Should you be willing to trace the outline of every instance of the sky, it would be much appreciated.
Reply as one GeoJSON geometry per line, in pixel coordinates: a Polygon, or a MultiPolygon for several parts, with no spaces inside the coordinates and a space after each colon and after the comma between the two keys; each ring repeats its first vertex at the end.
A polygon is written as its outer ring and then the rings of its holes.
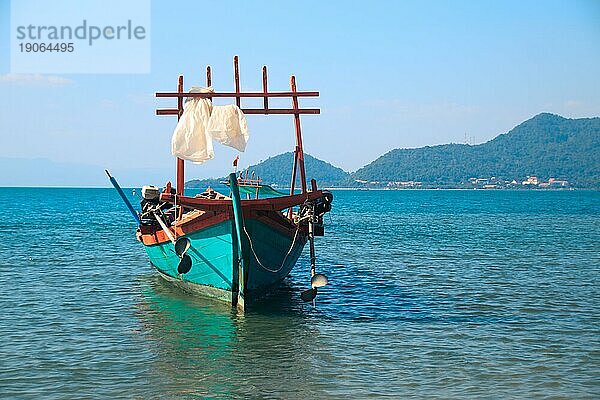
{"type": "MultiPolygon", "coordinates": [[[[166,179],[174,179],[174,161],[170,153],[170,141],[176,117],[154,116],[154,108],[175,105],[152,97],[155,91],[175,91],[178,73],[185,75],[185,87],[205,84],[205,66],[211,64],[216,91],[233,91],[233,55],[239,55],[242,90],[261,90],[261,65],[268,65],[270,90],[289,90],[289,76],[295,73],[299,90],[320,90],[319,99],[301,100],[301,106],[321,108],[321,116],[302,116],[305,152],[352,172],[392,149],[451,143],[483,143],[541,112],[555,113],[570,118],[600,116],[600,1],[296,1],[180,1],[151,1],[151,57],[150,74],[76,74],[16,75],[10,73],[9,48],[10,2],[0,1],[0,159],[20,159],[18,174],[45,177],[38,161],[27,168],[27,159],[44,159],[50,162],[98,171],[100,177],[106,167],[128,184],[152,183],[162,185],[166,179]]],[[[251,138],[245,153],[239,156],[243,167],[294,148],[294,133],[292,116],[252,116],[247,116],[251,138]]],[[[216,158],[200,166],[188,163],[186,179],[225,176],[237,151],[216,144],[216,158]]],[[[93,185],[97,182],[80,176],[73,185],[93,185]]],[[[288,100],[274,104],[289,108],[288,100]]]]}

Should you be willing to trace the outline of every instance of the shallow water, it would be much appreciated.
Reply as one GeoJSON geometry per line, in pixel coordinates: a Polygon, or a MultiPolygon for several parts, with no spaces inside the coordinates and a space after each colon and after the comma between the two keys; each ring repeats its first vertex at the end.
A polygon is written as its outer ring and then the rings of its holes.
{"type": "Polygon", "coordinates": [[[331,284],[319,293],[316,309],[300,300],[298,294],[308,286],[308,260],[305,253],[286,284],[251,308],[245,316],[238,316],[225,305],[189,296],[163,283],[152,269],[140,244],[134,239],[134,222],[112,189],[0,189],[0,378],[0,398],[238,398],[352,398],[379,397],[453,398],[557,397],[580,398],[600,397],[600,191],[337,191],[325,238],[317,238],[317,260],[331,284]]]}

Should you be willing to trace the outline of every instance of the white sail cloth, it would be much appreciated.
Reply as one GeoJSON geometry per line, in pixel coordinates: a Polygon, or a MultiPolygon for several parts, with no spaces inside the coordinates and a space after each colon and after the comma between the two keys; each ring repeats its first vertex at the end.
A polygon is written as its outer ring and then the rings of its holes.
{"type": "MultiPolygon", "coordinates": [[[[172,137],[172,155],[179,158],[196,162],[202,163],[215,157],[212,143],[212,139],[206,128],[211,115],[213,106],[210,100],[201,98],[192,98],[184,104],[184,112],[179,120],[172,137]]],[[[212,92],[212,88],[192,88],[191,92],[199,92],[203,93],[212,92]]]]}
{"type": "MultiPolygon", "coordinates": [[[[243,152],[249,139],[249,134],[245,116],[241,110],[236,105],[213,106],[210,100],[201,98],[193,98],[184,104],[184,111],[176,127],[172,137],[172,152],[173,156],[200,164],[214,158],[213,139],[227,146],[235,148],[243,152]]],[[[201,88],[193,87],[190,92],[213,93],[212,88],[201,88]]]]}
{"type": "Polygon", "coordinates": [[[208,131],[212,138],[222,144],[236,149],[244,153],[249,138],[249,134],[245,116],[238,106],[234,105],[226,105],[224,106],[214,106],[212,112],[208,125],[208,131]]]}

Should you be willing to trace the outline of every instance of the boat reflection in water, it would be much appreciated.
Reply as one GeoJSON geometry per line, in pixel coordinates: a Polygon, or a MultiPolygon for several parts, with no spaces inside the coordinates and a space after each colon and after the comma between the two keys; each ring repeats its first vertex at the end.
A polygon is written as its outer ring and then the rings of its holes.
{"type": "Polygon", "coordinates": [[[208,396],[212,398],[251,397],[308,397],[325,396],[323,383],[314,382],[314,369],[323,357],[314,353],[325,346],[310,314],[303,310],[297,291],[285,283],[267,298],[258,301],[243,315],[238,315],[228,304],[195,297],[173,287],[156,276],[146,276],[141,283],[141,297],[138,309],[138,316],[141,321],[145,344],[155,357],[148,375],[149,387],[161,389],[161,393],[151,393],[159,397],[208,396]]]}

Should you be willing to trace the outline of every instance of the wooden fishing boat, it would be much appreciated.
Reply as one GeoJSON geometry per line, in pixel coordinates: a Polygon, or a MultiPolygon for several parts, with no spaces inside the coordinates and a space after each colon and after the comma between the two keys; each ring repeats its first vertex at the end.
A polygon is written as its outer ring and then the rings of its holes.
{"type": "MultiPolygon", "coordinates": [[[[328,283],[324,275],[316,273],[314,238],[324,234],[323,215],[330,210],[333,197],[329,192],[318,189],[314,179],[308,187],[304,161],[300,116],[304,114],[320,114],[320,109],[299,107],[298,97],[318,96],[319,92],[297,91],[295,77],[291,76],[291,90],[284,92],[269,91],[267,87],[267,68],[263,67],[263,92],[241,92],[237,55],[234,60],[235,92],[217,92],[201,93],[184,91],[183,76],[178,77],[177,92],[156,92],[156,98],[177,98],[177,108],[157,109],[156,115],[175,115],[181,118],[184,112],[184,98],[233,98],[245,115],[265,115],[282,114],[293,115],[295,130],[295,145],[289,194],[281,194],[259,181],[234,172],[228,176],[229,196],[209,189],[197,196],[185,196],[184,159],[176,159],[176,184],[174,188],[169,181],[162,190],[154,187],[144,187],[142,191],[141,212],[136,212],[114,179],[106,172],[139,224],[137,238],[143,244],[152,264],[165,279],[186,289],[226,301],[243,310],[248,301],[263,294],[289,274],[300,256],[306,243],[310,242],[310,287],[300,295],[306,301],[314,301],[318,288],[328,283]],[[292,108],[269,108],[269,98],[291,98],[292,108]],[[241,98],[263,98],[263,108],[242,108],[241,98]],[[298,171],[300,180],[299,194],[295,188],[298,171]],[[248,197],[243,200],[240,191],[248,197]]],[[[212,86],[210,65],[206,70],[206,87],[212,86]]]]}

